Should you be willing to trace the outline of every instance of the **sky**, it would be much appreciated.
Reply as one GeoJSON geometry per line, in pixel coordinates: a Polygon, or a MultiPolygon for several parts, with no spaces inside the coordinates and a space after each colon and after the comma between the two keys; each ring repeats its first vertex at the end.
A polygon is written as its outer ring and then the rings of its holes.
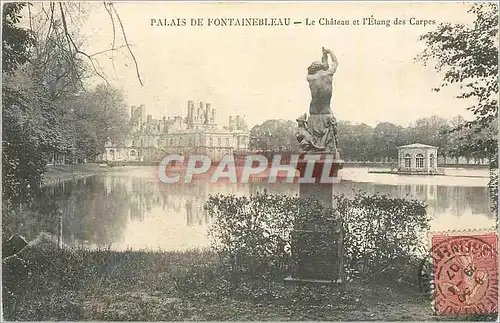
{"type": "MultiPolygon", "coordinates": [[[[424,43],[417,40],[419,36],[436,28],[439,23],[470,23],[473,18],[467,11],[469,4],[451,3],[196,3],[128,2],[115,4],[138,64],[143,86],[139,84],[133,62],[126,48],[114,54],[114,66],[109,52],[96,56],[110,83],[123,90],[130,105],[145,104],[147,112],[155,117],[179,115],[186,116],[187,100],[208,102],[216,109],[218,123],[226,123],[229,115],[245,115],[250,126],[261,123],[268,119],[295,119],[309,109],[310,93],[306,78],[307,68],[312,61],[321,60],[321,47],[330,48],[338,57],[339,65],[334,81],[332,109],[337,119],[372,125],[386,121],[406,126],[418,118],[436,115],[450,119],[459,114],[466,118],[470,116],[465,108],[471,103],[454,97],[459,93],[457,86],[437,93],[431,90],[442,82],[442,77],[432,67],[413,60],[424,47],[424,43]],[[212,19],[221,17],[248,18],[290,18],[304,23],[290,26],[218,27],[190,26],[190,18],[212,19]],[[151,19],[172,19],[187,18],[187,26],[151,26],[151,19]],[[352,20],[372,17],[378,20],[390,20],[392,25],[353,26],[352,20]],[[349,26],[332,26],[318,25],[320,17],[351,21],[349,26]],[[410,18],[436,21],[433,25],[409,25],[410,18]],[[396,18],[406,21],[406,25],[394,26],[392,22],[396,18]],[[305,26],[306,17],[309,21],[316,20],[316,26],[305,26]]],[[[88,8],[87,19],[79,31],[86,39],[86,53],[94,53],[111,48],[113,29],[109,16],[102,5],[94,4],[88,8]]],[[[124,44],[122,35],[117,31],[116,47],[124,44]]]]}

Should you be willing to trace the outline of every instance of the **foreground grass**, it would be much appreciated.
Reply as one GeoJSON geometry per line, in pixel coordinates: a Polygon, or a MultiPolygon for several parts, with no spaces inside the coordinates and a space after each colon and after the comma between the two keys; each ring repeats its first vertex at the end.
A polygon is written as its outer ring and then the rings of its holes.
{"type": "Polygon", "coordinates": [[[3,298],[4,320],[110,320],[117,321],[238,320],[423,320],[437,319],[431,315],[430,301],[413,289],[369,283],[349,283],[344,288],[311,285],[295,286],[286,285],[281,281],[242,281],[238,288],[233,288],[224,278],[214,253],[197,251],[180,253],[146,252],[80,251],[75,255],[67,254],[42,253],[38,251],[24,256],[30,263],[25,266],[4,266],[3,276],[4,290],[3,298]]]}

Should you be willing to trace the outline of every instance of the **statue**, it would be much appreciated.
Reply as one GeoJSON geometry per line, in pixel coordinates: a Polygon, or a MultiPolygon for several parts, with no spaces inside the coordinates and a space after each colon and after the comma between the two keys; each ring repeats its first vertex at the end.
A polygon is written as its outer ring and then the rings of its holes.
{"type": "Polygon", "coordinates": [[[330,106],[332,91],[333,76],[337,70],[338,64],[337,58],[332,51],[323,47],[322,50],[322,61],[313,62],[308,68],[307,80],[311,91],[311,99],[309,112],[310,116],[306,121],[306,115],[302,116],[297,120],[299,127],[297,138],[303,151],[325,151],[337,153],[337,141],[336,120],[333,114],[330,106]],[[330,66],[328,62],[328,56],[332,61],[330,66]]]}
{"type": "Polygon", "coordinates": [[[322,147],[316,145],[312,136],[308,131],[306,127],[307,121],[307,114],[305,114],[296,119],[298,123],[298,130],[296,136],[300,146],[302,150],[307,151],[311,150],[312,149],[319,151],[324,151],[325,149],[326,148],[322,147]]]}
{"type": "Polygon", "coordinates": [[[321,62],[313,62],[308,68],[308,74],[307,79],[311,92],[310,115],[327,114],[332,114],[332,111],[330,107],[332,92],[333,75],[334,75],[338,66],[338,62],[336,57],[331,50],[323,48],[322,51],[323,54],[321,62]],[[329,54],[333,62],[330,67],[328,63],[328,56],[329,54]]]}

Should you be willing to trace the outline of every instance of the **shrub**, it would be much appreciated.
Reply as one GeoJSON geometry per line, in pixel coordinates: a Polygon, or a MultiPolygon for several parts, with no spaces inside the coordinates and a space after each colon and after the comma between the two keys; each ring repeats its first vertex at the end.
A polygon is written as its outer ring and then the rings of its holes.
{"type": "Polygon", "coordinates": [[[210,196],[204,207],[214,219],[209,231],[215,249],[221,257],[223,265],[228,269],[234,282],[242,275],[265,277],[282,275],[286,272],[290,251],[288,238],[293,226],[293,218],[298,211],[296,198],[282,195],[272,195],[265,192],[250,196],[220,195],[210,196]]]}
{"type": "Polygon", "coordinates": [[[395,198],[388,195],[377,194],[369,195],[363,192],[358,192],[353,198],[347,198],[343,196],[335,196],[338,209],[342,216],[344,233],[344,255],[348,275],[362,277],[383,276],[387,278],[398,278],[411,279],[411,283],[418,279],[418,271],[421,257],[425,252],[425,235],[429,227],[429,218],[427,217],[425,204],[421,201],[409,198],[395,198]]]}
{"type": "MultiPolygon", "coordinates": [[[[230,277],[230,283],[237,285],[242,277],[253,277],[261,279],[273,279],[282,278],[293,270],[295,263],[296,244],[292,250],[292,233],[297,233],[297,229],[311,228],[311,223],[315,226],[314,230],[327,234],[339,229],[340,222],[343,233],[344,269],[350,278],[362,278],[382,276],[392,279],[417,279],[424,239],[429,220],[426,214],[426,207],[423,202],[409,198],[397,198],[379,194],[371,195],[359,192],[353,197],[335,196],[336,209],[323,208],[318,201],[276,194],[268,194],[264,191],[251,196],[220,195],[210,196],[204,207],[214,220],[210,228],[213,248],[218,252],[223,267],[230,277]]],[[[297,245],[307,247],[307,242],[297,245]]]]}

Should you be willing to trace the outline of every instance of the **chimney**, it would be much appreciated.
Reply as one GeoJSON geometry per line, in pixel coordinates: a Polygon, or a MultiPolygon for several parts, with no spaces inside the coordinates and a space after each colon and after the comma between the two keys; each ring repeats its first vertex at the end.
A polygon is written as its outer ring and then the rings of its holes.
{"type": "Polygon", "coordinates": [[[188,101],[187,112],[187,117],[188,121],[191,121],[191,101],[188,101]]]}
{"type": "Polygon", "coordinates": [[[210,111],[211,105],[210,103],[206,103],[205,108],[206,106],[205,110],[205,114],[204,112],[205,118],[205,124],[208,124],[210,120],[209,121],[210,117],[210,111]]]}
{"type": "Polygon", "coordinates": [[[133,118],[134,114],[135,106],[133,106],[132,104],[131,109],[130,117],[133,118]]]}
{"type": "Polygon", "coordinates": [[[216,110],[214,109],[212,109],[212,113],[211,122],[214,123],[215,123],[216,110]]]}
{"type": "Polygon", "coordinates": [[[229,129],[232,129],[233,125],[233,120],[232,116],[229,116],[229,129]]]}
{"type": "Polygon", "coordinates": [[[240,128],[240,117],[238,114],[236,117],[236,129],[239,130],[240,128]]]}
{"type": "Polygon", "coordinates": [[[147,124],[151,124],[152,122],[152,115],[147,115],[147,124]]]}

